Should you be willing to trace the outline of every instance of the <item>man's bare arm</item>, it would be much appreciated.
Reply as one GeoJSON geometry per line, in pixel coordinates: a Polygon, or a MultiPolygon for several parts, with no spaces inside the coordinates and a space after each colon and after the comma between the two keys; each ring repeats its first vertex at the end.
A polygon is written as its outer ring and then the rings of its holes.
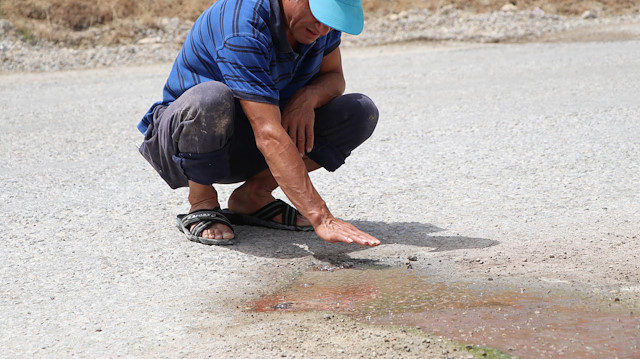
{"type": "Polygon", "coordinates": [[[375,246],[380,244],[379,240],[348,223],[335,218],[330,212],[325,203],[312,184],[303,161],[293,142],[281,124],[281,116],[279,108],[274,105],[244,100],[239,100],[251,124],[255,135],[257,147],[262,153],[274,177],[281,188],[297,209],[310,221],[319,237],[325,241],[333,242],[357,243],[362,245],[375,246]]]}

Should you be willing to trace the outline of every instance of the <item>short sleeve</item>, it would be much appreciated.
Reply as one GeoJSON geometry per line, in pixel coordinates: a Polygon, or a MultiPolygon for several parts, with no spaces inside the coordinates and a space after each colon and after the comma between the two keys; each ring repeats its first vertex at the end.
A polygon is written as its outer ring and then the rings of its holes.
{"type": "Polygon", "coordinates": [[[249,35],[244,36],[241,34],[228,38],[217,52],[218,56],[217,63],[221,72],[224,81],[229,87],[237,98],[259,102],[274,104],[279,104],[279,93],[270,75],[270,54],[271,52],[270,45],[265,44],[258,39],[249,35]]]}
{"type": "Polygon", "coordinates": [[[337,48],[338,48],[341,42],[341,36],[342,32],[336,30],[332,30],[326,35],[327,37],[326,41],[325,50],[323,56],[325,56],[332,52],[337,48]]]}

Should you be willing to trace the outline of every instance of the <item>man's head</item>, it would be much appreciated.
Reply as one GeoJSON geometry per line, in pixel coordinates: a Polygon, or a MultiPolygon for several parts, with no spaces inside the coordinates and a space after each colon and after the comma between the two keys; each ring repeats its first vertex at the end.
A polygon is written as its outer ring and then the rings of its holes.
{"type": "Polygon", "coordinates": [[[310,44],[320,37],[326,35],[332,28],[341,31],[356,35],[362,31],[363,25],[363,13],[361,5],[361,0],[282,0],[282,5],[288,29],[289,39],[302,44],[310,44]]]}

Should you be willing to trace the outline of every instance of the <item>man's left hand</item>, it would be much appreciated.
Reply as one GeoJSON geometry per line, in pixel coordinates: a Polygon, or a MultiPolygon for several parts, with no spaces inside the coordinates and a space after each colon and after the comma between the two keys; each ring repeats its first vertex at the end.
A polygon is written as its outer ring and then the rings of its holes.
{"type": "Polygon", "coordinates": [[[307,102],[302,100],[292,100],[285,107],[282,113],[281,123],[283,127],[293,141],[299,153],[303,155],[312,150],[314,143],[314,130],[315,114],[313,106],[307,102]]]}

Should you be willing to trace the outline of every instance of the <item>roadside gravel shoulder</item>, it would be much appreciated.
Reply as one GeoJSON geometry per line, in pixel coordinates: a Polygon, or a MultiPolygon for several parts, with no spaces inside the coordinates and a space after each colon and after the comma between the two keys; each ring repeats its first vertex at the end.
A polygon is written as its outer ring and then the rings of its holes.
{"type": "MultiPolygon", "coordinates": [[[[586,14],[581,17],[568,17],[545,13],[538,9],[527,11],[499,11],[481,14],[471,13],[447,7],[436,12],[415,9],[368,20],[360,36],[343,35],[343,48],[383,45],[400,42],[425,41],[433,43],[453,42],[474,43],[492,43],[538,41],[548,41],[615,40],[640,38],[640,14],[598,18],[592,14],[586,14]]],[[[0,20],[0,73],[13,72],[43,72],[116,66],[145,65],[173,61],[192,24],[175,18],[166,18],[159,21],[159,27],[142,29],[131,43],[115,46],[65,47],[45,41],[32,42],[23,38],[13,24],[6,20],[0,20]]],[[[110,29],[89,29],[81,34],[71,34],[87,39],[103,37],[110,29]]]]}

